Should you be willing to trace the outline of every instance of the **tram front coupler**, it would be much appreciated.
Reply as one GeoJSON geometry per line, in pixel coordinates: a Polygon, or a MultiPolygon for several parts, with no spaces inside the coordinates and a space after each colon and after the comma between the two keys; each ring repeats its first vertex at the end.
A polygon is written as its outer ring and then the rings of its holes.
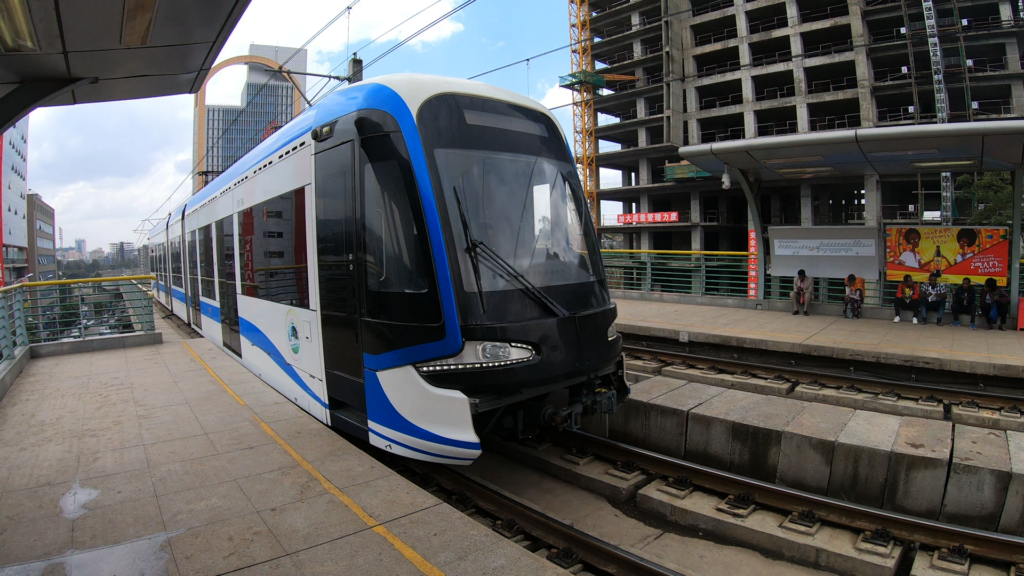
{"type": "Polygon", "coordinates": [[[592,388],[588,387],[580,391],[579,395],[571,398],[566,406],[558,408],[549,405],[544,407],[541,412],[541,423],[546,426],[551,426],[558,430],[576,430],[582,427],[582,417],[587,416],[594,416],[614,413],[618,403],[616,390],[608,388],[592,388]]]}

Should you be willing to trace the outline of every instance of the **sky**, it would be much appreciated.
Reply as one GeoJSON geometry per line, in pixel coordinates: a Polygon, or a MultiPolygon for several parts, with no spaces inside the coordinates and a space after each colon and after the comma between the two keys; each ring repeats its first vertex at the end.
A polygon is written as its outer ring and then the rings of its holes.
{"type": "MultiPolygon", "coordinates": [[[[136,241],[141,237],[133,231],[154,212],[162,215],[189,195],[194,96],[183,95],[132,101],[45,108],[32,112],[29,123],[28,186],[56,209],[57,225],[63,230],[64,246],[72,246],[75,238],[86,238],[90,249],[117,241],[136,241]]],[[[364,71],[365,78],[403,72],[425,73],[464,78],[568,44],[568,8],[566,0],[519,0],[514,7],[498,0],[478,0],[364,71]]],[[[419,16],[358,53],[367,62],[462,2],[451,0],[359,0],[348,17],[342,17],[309,46],[308,71],[324,73],[340,65],[336,73],[344,73],[347,52],[363,46],[414,13],[438,2],[419,16]]],[[[249,43],[299,47],[347,4],[322,0],[291,0],[286,11],[276,0],[253,0],[219,56],[219,60],[247,53],[249,43]]],[[[547,56],[485,76],[479,80],[529,96],[550,107],[571,103],[571,92],[557,87],[558,76],[569,72],[570,56],[567,48],[547,56]]],[[[207,104],[240,104],[245,67],[237,66],[218,74],[209,86],[207,104]]],[[[554,111],[571,141],[571,107],[554,111]]],[[[310,77],[306,87],[316,86],[316,80],[310,77]]]]}

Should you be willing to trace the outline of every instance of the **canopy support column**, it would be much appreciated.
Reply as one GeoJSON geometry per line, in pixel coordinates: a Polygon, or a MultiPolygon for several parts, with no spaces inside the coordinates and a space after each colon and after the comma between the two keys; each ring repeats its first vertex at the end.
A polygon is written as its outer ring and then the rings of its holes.
{"type": "Polygon", "coordinates": [[[1018,319],[1020,312],[1018,308],[1020,289],[1020,275],[1022,206],[1024,190],[1024,169],[1018,169],[1013,172],[1013,192],[1012,221],[1011,234],[1009,239],[1010,245],[1010,274],[1009,283],[1011,300],[1010,304],[1011,316],[1018,319]]]}
{"type": "Polygon", "coordinates": [[[749,259],[747,290],[748,298],[764,300],[764,259],[765,253],[762,218],[760,212],[760,207],[756,199],[761,182],[757,180],[749,180],[745,174],[740,170],[729,168],[731,176],[739,181],[747,201],[748,209],[748,252],[757,253],[749,259]],[[751,286],[754,282],[756,277],[756,286],[751,286]]]}

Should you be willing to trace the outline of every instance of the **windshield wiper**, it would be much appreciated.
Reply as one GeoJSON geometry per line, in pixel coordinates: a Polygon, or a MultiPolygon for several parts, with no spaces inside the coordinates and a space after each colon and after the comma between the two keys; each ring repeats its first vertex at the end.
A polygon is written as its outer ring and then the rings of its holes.
{"type": "Polygon", "coordinates": [[[507,261],[482,241],[474,240],[471,245],[475,252],[481,252],[488,256],[506,276],[514,279],[520,283],[528,293],[535,297],[537,300],[545,305],[559,317],[564,317],[569,315],[566,310],[526,278],[507,261]]]}
{"type": "Polygon", "coordinates": [[[471,257],[471,262],[482,311],[486,313],[486,307],[482,285],[478,256],[474,247],[475,243],[470,230],[459,192],[454,185],[453,190],[463,229],[467,246],[466,251],[471,257]]]}

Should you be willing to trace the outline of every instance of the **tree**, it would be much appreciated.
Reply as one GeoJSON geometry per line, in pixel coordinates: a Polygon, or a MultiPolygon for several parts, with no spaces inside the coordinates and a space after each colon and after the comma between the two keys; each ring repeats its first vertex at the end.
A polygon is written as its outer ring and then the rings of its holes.
{"type": "Polygon", "coordinates": [[[1009,172],[986,172],[976,179],[974,175],[965,174],[956,179],[956,198],[961,201],[968,200],[972,202],[973,212],[969,225],[1010,225],[1012,220],[1013,190],[1009,172]]]}

